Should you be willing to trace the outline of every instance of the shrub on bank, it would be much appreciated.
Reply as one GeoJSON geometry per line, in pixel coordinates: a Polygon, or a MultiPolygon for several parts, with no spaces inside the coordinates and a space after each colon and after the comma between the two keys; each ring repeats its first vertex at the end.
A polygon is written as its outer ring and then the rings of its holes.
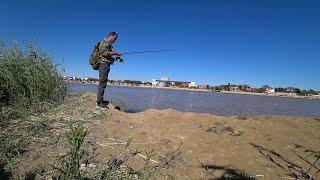
{"type": "Polygon", "coordinates": [[[35,48],[30,43],[24,48],[19,47],[16,43],[10,47],[6,47],[3,41],[0,47],[0,104],[1,110],[5,107],[10,107],[16,109],[35,109],[44,105],[44,104],[58,102],[65,98],[67,94],[66,87],[63,81],[61,72],[58,67],[58,65],[55,65],[51,56],[35,48]]]}

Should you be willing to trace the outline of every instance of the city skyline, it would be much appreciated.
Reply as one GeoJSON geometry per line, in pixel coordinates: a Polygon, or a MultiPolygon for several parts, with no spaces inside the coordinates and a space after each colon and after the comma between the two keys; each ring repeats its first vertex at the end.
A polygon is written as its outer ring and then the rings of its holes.
{"type": "MultiPolygon", "coordinates": [[[[268,86],[274,88],[297,88],[303,90],[314,90],[318,92],[320,92],[320,89],[310,88],[308,89],[300,87],[288,86],[272,86],[268,84],[264,84],[260,86],[252,86],[251,84],[245,83],[240,84],[238,83],[234,83],[228,82],[220,84],[215,84],[197,83],[196,81],[188,80],[182,80],[170,79],[169,77],[165,76],[162,76],[162,77],[156,78],[152,78],[149,80],[130,79],[114,79],[110,78],[109,80],[116,81],[123,81],[127,80],[134,81],[140,81],[144,83],[152,83],[153,80],[169,81],[184,82],[190,82],[195,83],[196,86],[201,85],[207,85],[211,87],[215,87],[224,85],[228,85],[232,86],[237,85],[248,85],[252,87],[253,88],[260,88],[266,86],[268,86]],[[163,80],[161,79],[164,77],[168,78],[167,80],[163,80]]],[[[88,79],[92,78],[94,79],[99,80],[98,77],[93,77],[85,76],[81,77],[72,75],[65,75],[64,78],[76,78],[84,80],[84,79],[88,79]]]]}

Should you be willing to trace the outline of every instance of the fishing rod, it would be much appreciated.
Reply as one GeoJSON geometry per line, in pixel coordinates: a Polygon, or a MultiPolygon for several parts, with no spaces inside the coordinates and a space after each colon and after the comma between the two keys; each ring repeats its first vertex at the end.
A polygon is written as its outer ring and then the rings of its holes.
{"type": "MultiPolygon", "coordinates": [[[[125,52],[121,54],[123,55],[138,54],[150,53],[154,53],[167,52],[174,52],[183,51],[187,51],[185,50],[146,50],[144,51],[137,51],[125,52]]],[[[125,61],[120,57],[122,56],[117,56],[115,59],[120,62],[121,62],[125,61]]]]}
{"type": "Polygon", "coordinates": [[[147,50],[145,51],[138,51],[126,52],[122,53],[122,55],[135,54],[151,53],[162,52],[171,52],[184,51],[182,50],[147,50]]]}

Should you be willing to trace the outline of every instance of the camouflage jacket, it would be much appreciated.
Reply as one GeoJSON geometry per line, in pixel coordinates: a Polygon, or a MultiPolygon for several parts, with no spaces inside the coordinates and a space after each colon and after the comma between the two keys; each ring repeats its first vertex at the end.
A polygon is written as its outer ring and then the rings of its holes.
{"type": "Polygon", "coordinates": [[[106,39],[102,40],[99,46],[99,53],[101,53],[99,57],[100,58],[100,62],[107,62],[112,64],[115,60],[110,54],[110,52],[114,52],[114,47],[113,49],[112,43],[111,43],[106,39]]]}

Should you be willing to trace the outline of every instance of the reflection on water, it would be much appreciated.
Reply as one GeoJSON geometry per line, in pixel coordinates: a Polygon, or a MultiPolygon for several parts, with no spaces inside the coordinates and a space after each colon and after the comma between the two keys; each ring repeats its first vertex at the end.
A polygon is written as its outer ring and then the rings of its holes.
{"type": "MultiPolygon", "coordinates": [[[[191,112],[208,113],[218,115],[237,115],[241,114],[246,115],[283,115],[306,116],[320,116],[320,100],[295,99],[283,98],[279,97],[244,95],[222,93],[202,92],[175,90],[147,88],[122,87],[108,86],[105,95],[105,99],[112,100],[115,105],[120,105],[124,100],[128,106],[127,108],[127,112],[137,112],[152,108],[159,109],[164,109],[171,108],[180,111],[191,112]]],[[[92,92],[96,93],[97,85],[93,84],[71,84],[69,88],[70,94],[75,94],[83,92],[92,92]]]]}

